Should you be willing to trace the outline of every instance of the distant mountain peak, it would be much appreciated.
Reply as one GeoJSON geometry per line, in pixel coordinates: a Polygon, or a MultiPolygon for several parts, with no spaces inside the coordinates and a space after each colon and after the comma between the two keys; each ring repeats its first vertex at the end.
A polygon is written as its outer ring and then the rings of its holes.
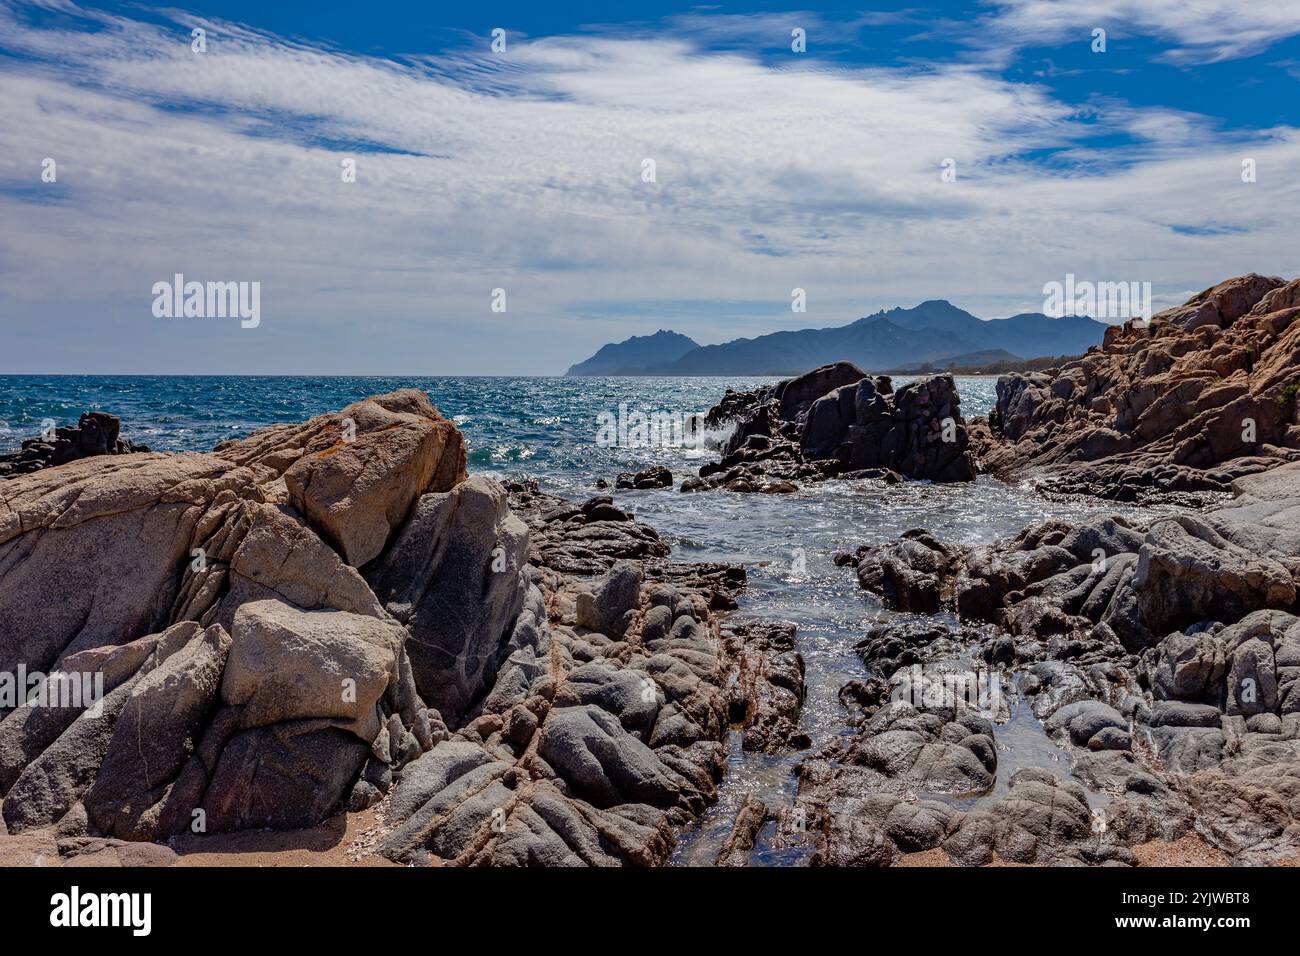
{"type": "Polygon", "coordinates": [[[693,339],[671,330],[660,329],[650,335],[632,336],[622,342],[605,345],[589,358],[569,368],[565,375],[572,376],[629,375],[642,374],[641,370],[655,365],[673,362],[700,346],[693,339]]]}
{"type": "Polygon", "coordinates": [[[1106,325],[1089,319],[1054,320],[1042,314],[1026,313],[995,321],[985,321],[944,299],[928,299],[915,306],[884,309],[843,326],[786,330],[701,348],[685,336],[664,330],[604,347],[591,358],[570,368],[568,375],[791,375],[838,361],[849,361],[874,374],[905,367],[989,355],[1024,359],[1081,354],[1101,342],[1106,325]]]}

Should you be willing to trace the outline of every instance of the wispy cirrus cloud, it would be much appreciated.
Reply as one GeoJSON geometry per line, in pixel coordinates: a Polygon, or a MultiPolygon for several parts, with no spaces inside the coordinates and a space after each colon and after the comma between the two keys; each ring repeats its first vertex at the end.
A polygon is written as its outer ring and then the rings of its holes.
{"type": "Polygon", "coordinates": [[[1218,62],[1257,54],[1279,41],[1300,34],[1300,0],[1264,0],[1244,3],[1239,0],[986,0],[995,10],[990,27],[1001,34],[996,42],[1020,45],[1047,46],[1073,34],[1085,39],[1091,29],[1100,27],[1117,37],[1140,35],[1157,38],[1173,45],[1162,56],[1172,63],[1187,64],[1218,62]]]}
{"type": "Polygon", "coordinates": [[[0,2],[0,217],[0,311],[17,360],[30,370],[535,372],[558,371],[599,343],[650,329],[636,318],[662,302],[684,331],[703,341],[797,325],[836,324],[880,308],[942,295],[987,316],[1038,308],[1042,283],[1070,271],[1184,288],[1250,269],[1295,272],[1284,209],[1296,207],[1300,135],[1290,128],[1226,135],[1208,118],[1169,109],[1061,103],[1049,90],[956,61],[919,68],[853,67],[795,55],[777,64],[734,48],[717,49],[679,29],[511,39],[506,54],[491,53],[486,38],[467,47],[394,59],[369,57],[175,12],[131,18],[56,1],[42,5],[54,18],[30,18],[30,4],[0,2]],[[179,271],[200,279],[261,280],[263,325],[254,334],[207,322],[160,322],[149,315],[150,285],[179,271]],[[701,312],[688,323],[681,302],[742,302],[747,314],[701,312]],[[809,315],[790,315],[791,288],[808,290],[809,315]],[[41,158],[58,159],[58,184],[39,183],[41,158]],[[190,28],[207,29],[207,53],[191,52],[190,28]],[[507,289],[508,312],[490,312],[492,289],[507,289]],[[1257,162],[1258,183],[1240,181],[1243,157],[1257,162]],[[357,182],[342,182],[341,159],[357,160],[357,182]],[[957,182],[941,181],[940,163],[956,160],[957,182]],[[655,160],[655,182],[643,181],[644,160],[655,160]],[[32,201],[39,188],[60,201],[32,201]]]}

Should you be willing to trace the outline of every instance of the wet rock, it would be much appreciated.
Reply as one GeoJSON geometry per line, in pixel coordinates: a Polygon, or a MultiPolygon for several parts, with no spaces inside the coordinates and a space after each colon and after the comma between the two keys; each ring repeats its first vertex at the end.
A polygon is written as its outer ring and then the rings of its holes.
{"type": "Polygon", "coordinates": [[[857,557],[857,574],[860,586],[880,596],[887,605],[901,610],[936,613],[949,597],[962,554],[961,550],[938,541],[923,530],[911,530],[894,542],[862,551],[857,557]]]}
{"type": "Polygon", "coordinates": [[[1105,727],[1092,736],[1085,744],[1092,750],[1129,750],[1132,746],[1132,739],[1129,731],[1116,727],[1105,727]]]}
{"type": "Polygon", "coordinates": [[[636,521],[624,510],[615,508],[608,497],[592,499],[590,507],[577,505],[538,491],[535,485],[506,483],[512,511],[527,524],[529,532],[529,563],[561,574],[590,576],[605,574],[618,560],[639,560],[666,557],[670,549],[649,525],[636,521]]]}
{"type": "Polygon", "coordinates": [[[945,482],[974,480],[975,462],[968,450],[968,437],[959,409],[959,398],[951,376],[942,375],[906,384],[891,395],[882,394],[873,380],[867,378],[824,395],[811,406],[801,440],[801,450],[807,460],[836,459],[844,471],[883,467],[907,477],[945,482]]]}
{"type": "Polygon", "coordinates": [[[670,488],[673,483],[673,474],[668,468],[661,466],[653,466],[634,473],[621,473],[617,476],[615,486],[621,489],[647,489],[670,488]]]}
{"type": "Polygon", "coordinates": [[[728,659],[734,662],[726,683],[729,689],[728,706],[730,722],[743,728],[742,747],[749,752],[772,753],[791,747],[807,747],[811,741],[799,730],[799,716],[806,697],[804,657],[795,649],[795,624],[758,618],[740,621],[729,621],[723,626],[721,637],[728,659]]]}
{"type": "Polygon", "coordinates": [[[1078,856],[1077,844],[1088,842],[1092,836],[1092,817],[1083,788],[1077,784],[1062,782],[1047,771],[1023,770],[1012,776],[1010,792],[991,812],[996,821],[991,848],[1003,859],[1021,863],[1049,863],[1062,858],[1078,856]]]}
{"type": "Polygon", "coordinates": [[[894,483],[905,477],[942,481],[974,480],[975,467],[952,376],[939,376],[906,384],[895,393],[887,377],[870,378],[849,363],[837,363],[750,393],[729,393],[705,420],[716,426],[730,420],[735,423],[718,462],[701,467],[698,478],[683,483],[684,492],[720,488],[736,492],[789,493],[802,481],[818,482],[834,477],[857,480],[871,479],[894,483]]]}
{"type": "Polygon", "coordinates": [[[817,400],[838,388],[861,381],[866,377],[865,373],[850,362],[835,362],[812,370],[801,375],[778,383],[773,392],[773,396],[779,403],[778,413],[781,421],[796,421],[803,415],[810,412],[811,407],[817,400]]]}
{"type": "Polygon", "coordinates": [[[854,645],[854,650],[865,665],[874,669],[877,673],[888,676],[906,667],[930,660],[946,651],[952,652],[959,649],[959,643],[949,628],[941,624],[926,622],[890,622],[868,627],[862,639],[854,645]]]}
{"type": "MultiPolygon", "coordinates": [[[[955,715],[948,709],[919,711],[906,701],[893,701],[876,713],[861,729],[840,758],[841,765],[833,775],[841,786],[851,780],[858,793],[873,789],[894,792],[916,791],[959,794],[984,792],[992,785],[996,768],[996,754],[988,721],[971,712],[955,715]]],[[[809,780],[815,779],[810,769],[809,780]]]]}
{"type": "MultiPolygon", "coordinates": [[[[1076,746],[1087,746],[1092,739],[1106,729],[1120,730],[1127,734],[1128,721],[1112,708],[1096,700],[1081,700],[1063,706],[1052,714],[1044,724],[1049,733],[1064,732],[1076,746]]],[[[1094,749],[1125,749],[1116,747],[1100,747],[1094,749]]]]}
{"type": "Polygon", "coordinates": [[[738,811],[730,833],[717,854],[715,865],[727,867],[741,867],[749,865],[749,857],[754,848],[759,832],[771,816],[770,812],[764,803],[752,794],[746,794],[738,811]]]}

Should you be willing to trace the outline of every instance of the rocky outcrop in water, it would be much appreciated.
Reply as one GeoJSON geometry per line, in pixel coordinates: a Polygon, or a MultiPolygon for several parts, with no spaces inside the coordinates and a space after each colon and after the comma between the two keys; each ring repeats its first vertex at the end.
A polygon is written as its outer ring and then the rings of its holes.
{"type": "Polygon", "coordinates": [[[1233,480],[1300,457],[1300,371],[1300,283],[1250,274],[1220,283],[1150,321],[1111,328],[1101,347],[1057,370],[999,378],[997,406],[986,423],[973,427],[981,465],[1000,477],[1033,477],[1055,492],[1088,494],[1117,501],[1203,503],[1215,494],[1229,491],[1233,480]]]}
{"type": "Polygon", "coordinates": [[[0,672],[36,674],[36,692],[0,706],[0,853],[145,861],[130,846],[196,834],[312,827],[341,810],[383,805],[381,853],[403,863],[556,864],[662,864],[673,846],[674,828],[696,817],[714,798],[729,728],[742,728],[745,748],[769,752],[807,744],[797,731],[804,676],[791,625],[753,620],[720,621],[746,577],[738,566],[672,564],[657,533],[603,497],[575,506],[535,488],[466,476],[463,437],[418,391],[376,396],[303,424],[274,426],[205,454],[101,455],[43,469],[0,486],[0,672]],[[84,675],[102,692],[69,699],[72,678],[84,675]]]}
{"type": "Polygon", "coordinates": [[[683,481],[683,492],[718,488],[742,492],[782,493],[796,491],[798,481],[818,482],[831,478],[871,478],[894,483],[906,477],[946,482],[974,480],[975,463],[954,382],[949,374],[913,381],[894,391],[889,377],[868,377],[853,365],[841,362],[747,393],[729,392],[706,416],[706,427],[715,428],[730,422],[733,429],[719,461],[700,468],[699,478],[683,481]]]}
{"type": "Polygon", "coordinates": [[[120,421],[118,417],[104,412],[88,412],[81,415],[77,426],[51,427],[48,433],[22,441],[20,451],[0,456],[0,479],[10,478],[88,457],[150,452],[149,448],[119,437],[120,421]]]}
{"type": "Polygon", "coordinates": [[[837,461],[841,473],[884,467],[905,477],[945,482],[974,480],[975,470],[955,385],[950,375],[940,375],[908,383],[891,393],[889,381],[867,379],[835,389],[815,401],[809,408],[800,439],[801,454],[809,461],[837,461]]]}
{"type": "Polygon", "coordinates": [[[663,466],[653,466],[634,473],[621,473],[616,477],[615,487],[619,489],[634,489],[639,490],[665,488],[671,487],[673,483],[673,477],[671,471],[663,466]]]}

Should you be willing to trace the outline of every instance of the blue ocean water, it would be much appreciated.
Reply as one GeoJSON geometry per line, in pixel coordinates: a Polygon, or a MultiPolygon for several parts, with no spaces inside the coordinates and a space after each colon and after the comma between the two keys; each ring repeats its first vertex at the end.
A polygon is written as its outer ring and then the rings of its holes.
{"type": "MultiPolygon", "coordinates": [[[[158,450],[210,450],[216,443],[273,423],[300,421],[374,394],[408,386],[425,389],[439,409],[462,428],[469,446],[471,471],[506,477],[534,477],[545,489],[577,500],[607,492],[660,532],[678,560],[744,562],[751,582],[738,613],[794,619],[809,676],[803,726],[817,745],[846,730],[837,691],[847,680],[865,675],[851,649],[869,623],[896,616],[859,588],[850,569],[833,566],[832,552],[885,541],[920,526],[945,539],[968,544],[988,543],[1047,517],[1076,518],[1098,509],[1096,504],[1048,502],[1025,487],[1006,485],[984,476],[970,484],[831,482],[805,486],[796,494],[681,493],[676,490],[597,492],[594,481],[657,463],[671,468],[679,481],[716,456],[711,451],[676,447],[609,447],[598,443],[600,414],[631,410],[687,415],[709,409],[728,388],[747,389],[768,380],[747,378],[385,378],[0,376],[0,450],[40,431],[42,419],[72,423],[84,410],[106,410],[123,418],[123,436],[158,450]]],[[[719,802],[683,839],[674,861],[684,864],[710,863],[745,793],[753,791],[778,806],[792,799],[796,755],[761,757],[741,754],[737,735],[719,802]]],[[[1012,721],[1000,731],[1000,782],[1019,766],[1057,759],[1033,718],[1012,721]]],[[[957,380],[966,417],[985,413],[994,405],[994,379],[966,377],[957,380]]],[[[758,862],[777,865],[798,862],[807,850],[759,844],[758,862]]]]}

